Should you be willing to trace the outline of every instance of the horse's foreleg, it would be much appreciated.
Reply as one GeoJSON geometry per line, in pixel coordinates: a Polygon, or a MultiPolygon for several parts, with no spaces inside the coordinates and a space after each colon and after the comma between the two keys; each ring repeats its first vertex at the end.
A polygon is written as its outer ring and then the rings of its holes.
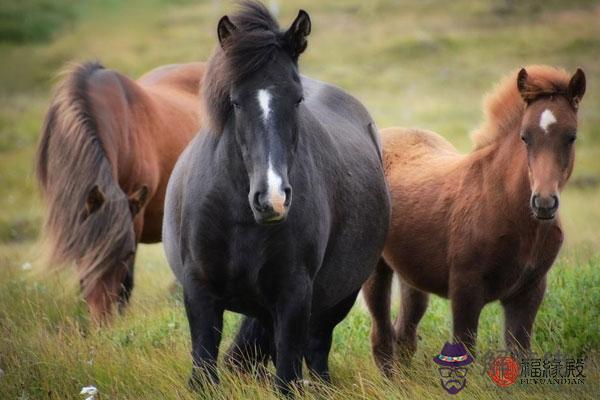
{"type": "Polygon", "coordinates": [[[516,351],[524,350],[529,351],[530,347],[530,343],[533,326],[536,315],[545,293],[546,285],[546,279],[545,277],[529,287],[523,288],[517,295],[501,301],[504,310],[505,318],[505,343],[509,350],[516,351]]]}
{"type": "Polygon", "coordinates": [[[352,307],[359,292],[357,291],[323,314],[316,317],[312,317],[310,323],[310,329],[308,347],[305,356],[309,370],[325,382],[330,383],[330,374],[328,364],[328,358],[331,347],[333,331],[336,325],[344,319],[352,307]]]}
{"type": "Polygon", "coordinates": [[[383,259],[382,257],[378,263],[375,270],[363,286],[363,295],[371,315],[372,319],[371,340],[373,356],[377,365],[385,375],[390,376],[392,372],[394,334],[391,322],[390,306],[391,296],[391,287],[393,276],[393,272],[383,259]]]}
{"type": "Polygon", "coordinates": [[[216,366],[218,353],[218,349],[221,339],[224,308],[217,304],[214,298],[206,293],[203,289],[190,284],[184,286],[184,302],[190,328],[192,347],[193,368],[190,382],[190,386],[194,389],[201,389],[205,383],[210,383],[217,384],[219,381],[216,366]]]}
{"type": "Polygon", "coordinates": [[[397,354],[406,365],[417,350],[417,331],[418,325],[427,310],[429,295],[409,285],[400,279],[400,311],[394,325],[396,334],[397,354]]]}
{"type": "Polygon", "coordinates": [[[299,277],[300,279],[280,286],[281,297],[277,300],[275,311],[275,344],[277,357],[276,362],[276,384],[279,390],[286,396],[292,396],[292,385],[298,385],[302,379],[302,363],[307,343],[312,297],[312,287],[308,277],[299,277]]]}
{"type": "Polygon", "coordinates": [[[453,334],[455,342],[462,342],[472,354],[474,353],[477,337],[478,322],[481,311],[484,305],[483,296],[481,292],[481,286],[465,280],[469,284],[467,285],[452,288],[450,295],[453,319],[453,334]]]}

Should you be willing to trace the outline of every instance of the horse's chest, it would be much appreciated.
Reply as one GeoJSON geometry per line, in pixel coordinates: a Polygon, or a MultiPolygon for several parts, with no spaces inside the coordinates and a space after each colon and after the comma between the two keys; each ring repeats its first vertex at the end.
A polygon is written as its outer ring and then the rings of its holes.
{"type": "Polygon", "coordinates": [[[228,228],[215,229],[213,234],[206,234],[200,238],[198,245],[198,255],[205,282],[213,293],[230,305],[228,308],[243,312],[246,306],[256,308],[258,303],[267,307],[277,296],[281,280],[292,279],[291,275],[298,272],[293,267],[298,264],[297,259],[299,252],[297,245],[301,240],[292,240],[292,232],[282,226],[264,227],[251,224],[236,224],[228,228]]]}
{"type": "Polygon", "coordinates": [[[498,239],[495,246],[495,251],[491,252],[492,256],[488,258],[484,274],[484,281],[488,300],[492,301],[498,299],[507,297],[526,286],[535,284],[544,277],[555,260],[562,243],[562,232],[558,226],[545,226],[528,236],[508,236],[498,239]]]}

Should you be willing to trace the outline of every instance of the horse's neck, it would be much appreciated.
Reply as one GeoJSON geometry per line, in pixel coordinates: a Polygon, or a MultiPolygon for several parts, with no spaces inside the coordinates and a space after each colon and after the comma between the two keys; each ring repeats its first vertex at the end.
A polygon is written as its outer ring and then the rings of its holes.
{"type": "Polygon", "coordinates": [[[531,212],[529,205],[531,193],[529,178],[527,154],[525,146],[521,141],[519,134],[515,131],[506,135],[500,140],[490,145],[491,147],[480,149],[471,155],[474,159],[483,164],[483,169],[486,176],[484,190],[496,197],[494,202],[502,205],[505,214],[513,215],[516,220],[533,221],[530,217],[531,212]]]}

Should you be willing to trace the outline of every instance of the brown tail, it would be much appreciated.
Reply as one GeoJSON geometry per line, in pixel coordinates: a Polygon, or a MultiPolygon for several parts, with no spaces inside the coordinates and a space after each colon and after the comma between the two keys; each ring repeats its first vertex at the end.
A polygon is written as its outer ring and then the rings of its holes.
{"type": "Polygon", "coordinates": [[[36,174],[47,208],[44,236],[49,243],[49,257],[51,266],[76,262],[84,294],[114,267],[114,257],[131,238],[132,232],[130,213],[127,198],[113,177],[113,172],[99,135],[88,93],[88,80],[95,73],[104,68],[98,63],[75,64],[66,70],[57,88],[45,119],[36,157],[36,174]],[[90,210],[90,195],[97,192],[102,193],[103,201],[96,209],[90,210]]]}

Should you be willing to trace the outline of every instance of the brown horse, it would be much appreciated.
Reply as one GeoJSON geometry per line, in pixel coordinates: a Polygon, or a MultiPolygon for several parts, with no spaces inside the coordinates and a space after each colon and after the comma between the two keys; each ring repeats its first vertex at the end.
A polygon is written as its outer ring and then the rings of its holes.
{"type": "Polygon", "coordinates": [[[46,117],[37,153],[36,172],[47,206],[46,234],[50,247],[51,264],[74,262],[77,268],[83,294],[91,310],[93,319],[100,322],[111,316],[115,303],[121,308],[127,303],[133,286],[133,265],[138,242],[148,243],[159,242],[161,238],[164,196],[169,176],[179,155],[201,125],[199,91],[205,65],[198,63],[164,66],[151,71],[134,82],[116,71],[105,69],[97,63],[77,64],[67,70],[56,91],[46,117]]]}
{"type": "Polygon", "coordinates": [[[437,134],[421,130],[390,128],[382,132],[385,171],[391,194],[393,215],[384,253],[375,272],[363,287],[366,300],[373,318],[371,337],[375,361],[384,372],[389,374],[394,352],[406,360],[417,350],[417,325],[427,309],[429,292],[451,299],[454,339],[474,348],[480,312],[486,303],[500,299],[505,315],[505,341],[510,350],[529,349],[533,323],[546,288],[546,275],[561,247],[563,235],[558,217],[559,193],[572,173],[577,125],[577,109],[585,90],[585,75],[580,69],[571,77],[565,71],[545,66],[532,66],[508,77],[487,100],[486,121],[474,135],[475,151],[461,156],[451,144],[437,134]],[[393,326],[390,317],[390,289],[394,270],[400,277],[400,312],[393,326]]]}

